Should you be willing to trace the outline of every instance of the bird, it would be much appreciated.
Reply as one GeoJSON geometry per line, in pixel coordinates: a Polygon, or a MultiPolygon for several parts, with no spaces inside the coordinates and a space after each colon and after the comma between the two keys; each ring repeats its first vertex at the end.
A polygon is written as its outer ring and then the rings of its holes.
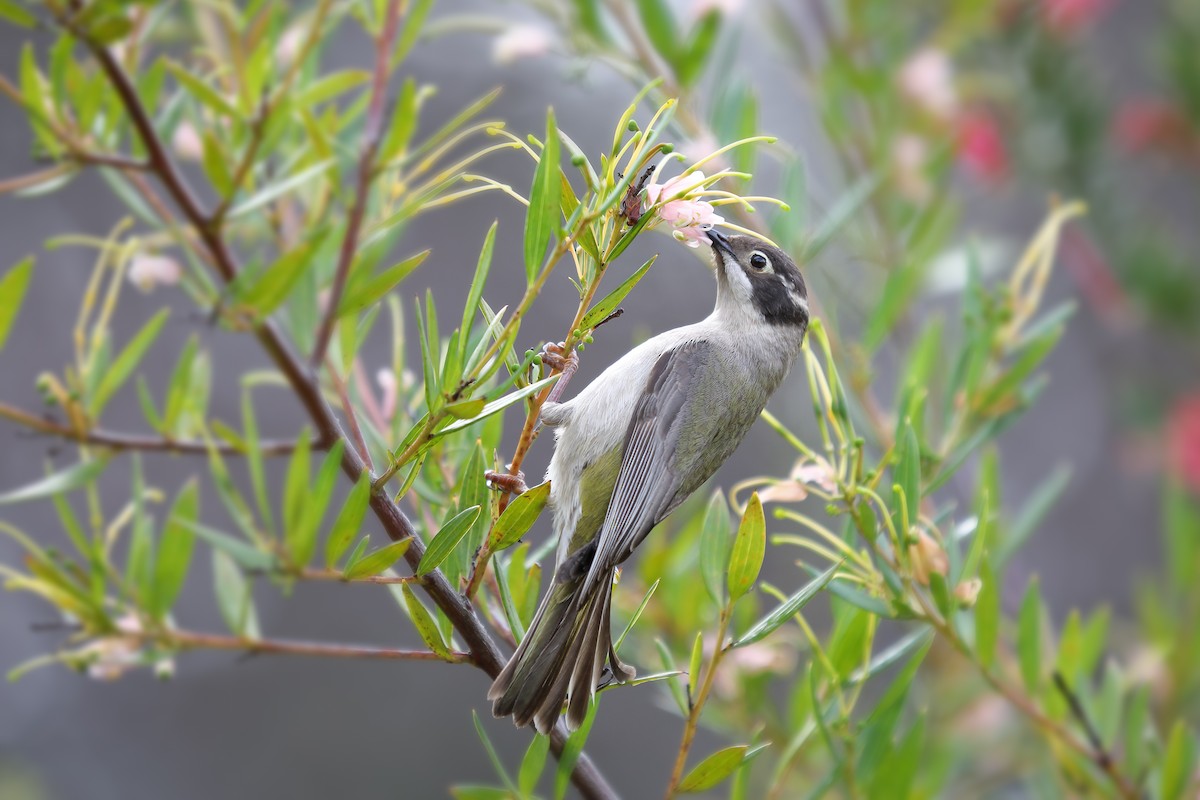
{"type": "Polygon", "coordinates": [[[583,723],[600,682],[628,682],[637,672],[616,654],[609,626],[614,573],[654,528],[706,481],[737,448],[800,353],[809,320],[808,291],[799,267],[783,250],[753,236],[727,234],[712,227],[706,231],[713,256],[717,286],[715,308],[704,320],[659,334],[631,349],[570,400],[543,405],[541,422],[555,431],[555,449],[545,477],[550,481],[549,505],[558,542],[554,575],[526,634],[487,692],[496,717],[511,716],[518,727],[532,725],[543,735],[552,729],[565,708],[567,729],[576,730],[583,723]]]}

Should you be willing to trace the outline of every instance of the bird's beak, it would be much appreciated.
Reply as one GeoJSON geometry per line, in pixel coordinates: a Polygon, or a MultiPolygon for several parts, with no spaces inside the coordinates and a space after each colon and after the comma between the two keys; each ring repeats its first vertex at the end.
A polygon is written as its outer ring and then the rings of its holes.
{"type": "Polygon", "coordinates": [[[727,235],[722,232],[715,227],[709,229],[705,232],[712,245],[714,251],[723,251],[733,256],[730,240],[727,235]]]}

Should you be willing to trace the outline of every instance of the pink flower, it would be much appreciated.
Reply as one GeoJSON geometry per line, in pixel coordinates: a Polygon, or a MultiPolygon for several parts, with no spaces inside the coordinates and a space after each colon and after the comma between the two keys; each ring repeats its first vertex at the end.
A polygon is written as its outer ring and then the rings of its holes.
{"type": "Polygon", "coordinates": [[[178,157],[185,160],[200,161],[203,156],[203,142],[195,127],[189,122],[184,120],[177,125],[171,139],[172,149],[178,157]]]}
{"type": "Polygon", "coordinates": [[[1009,171],[1009,158],[999,125],[992,115],[984,111],[976,110],[964,114],[957,120],[957,149],[959,161],[973,174],[987,183],[996,184],[1005,179],[1009,171]]]}
{"type": "Polygon", "coordinates": [[[542,56],[549,52],[551,45],[551,40],[545,29],[537,26],[520,24],[512,26],[494,40],[492,51],[493,60],[500,64],[509,64],[520,59],[542,56]]]}
{"type": "Polygon", "coordinates": [[[1160,150],[1178,153],[1194,148],[1200,151],[1200,138],[1185,115],[1179,108],[1164,100],[1153,98],[1140,98],[1125,102],[1118,112],[1114,125],[1116,139],[1127,151],[1134,152],[1153,150],[1160,150]]]}
{"type": "Polygon", "coordinates": [[[147,293],[159,286],[167,286],[177,284],[182,276],[182,268],[176,260],[163,256],[140,253],[133,256],[130,262],[127,275],[128,279],[140,290],[147,293]]]}
{"type": "Polygon", "coordinates": [[[1074,34],[1094,23],[1107,9],[1112,0],[1041,0],[1039,12],[1043,22],[1051,32],[1064,36],[1074,34]]]}
{"type": "Polygon", "coordinates": [[[379,409],[381,417],[386,421],[392,420],[397,407],[398,386],[395,374],[392,369],[382,368],[376,372],[376,382],[380,388],[382,394],[379,409]]]}
{"type": "Polygon", "coordinates": [[[913,54],[900,69],[897,80],[900,91],[910,100],[933,117],[944,120],[952,118],[958,110],[958,97],[954,79],[953,65],[945,51],[932,47],[926,47],[913,54]]]}
{"type": "Polygon", "coordinates": [[[1166,429],[1168,461],[1169,467],[1175,475],[1196,492],[1200,492],[1200,390],[1180,398],[1169,413],[1166,429]]]}
{"type": "Polygon", "coordinates": [[[724,218],[715,213],[713,205],[707,201],[696,199],[686,199],[688,195],[700,189],[705,179],[703,172],[696,171],[669,179],[664,184],[650,183],[646,189],[647,208],[658,205],[657,216],[674,227],[673,236],[693,248],[707,241],[706,231],[724,222],[724,218]]]}
{"type": "Polygon", "coordinates": [[[280,38],[276,47],[276,58],[281,64],[290,65],[300,55],[301,49],[306,39],[307,32],[303,26],[295,25],[287,29],[280,38]]]}
{"type": "Polygon", "coordinates": [[[732,16],[738,13],[745,4],[745,0],[694,0],[690,5],[690,12],[693,18],[697,19],[701,18],[710,12],[715,11],[725,16],[732,16]]]}

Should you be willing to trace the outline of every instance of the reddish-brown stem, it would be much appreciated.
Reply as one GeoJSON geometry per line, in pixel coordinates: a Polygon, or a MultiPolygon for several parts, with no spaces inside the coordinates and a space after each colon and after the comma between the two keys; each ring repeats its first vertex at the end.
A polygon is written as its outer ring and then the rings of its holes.
{"type": "Polygon", "coordinates": [[[232,636],[173,630],[163,637],[163,643],[181,649],[208,649],[240,651],[250,654],[279,654],[358,659],[439,661],[450,663],[471,663],[470,654],[462,652],[451,652],[448,657],[429,651],[397,649],[368,646],[318,643],[301,641],[269,639],[250,639],[232,636]]]}
{"type": "Polygon", "coordinates": [[[351,403],[346,383],[337,372],[333,364],[327,358],[326,367],[332,383],[337,394],[355,446],[358,450],[360,456],[369,470],[374,471],[374,466],[364,437],[355,412],[351,403]]]}
{"type": "Polygon", "coordinates": [[[370,100],[365,121],[357,170],[357,186],[340,249],[333,282],[329,293],[328,304],[320,325],[310,363],[316,368],[323,362],[339,315],[339,309],[351,266],[358,247],[359,238],[368,202],[370,185],[375,175],[375,159],[383,130],[384,96],[388,85],[389,66],[400,17],[401,0],[390,0],[387,6],[384,23],[376,42],[375,63],[370,100]]]}
{"type": "MultiPolygon", "coordinates": [[[[95,429],[80,431],[61,423],[0,403],[0,417],[11,420],[35,432],[59,437],[80,443],[93,445],[117,451],[167,452],[185,454],[206,454],[214,450],[222,455],[244,455],[246,451],[234,445],[210,443],[196,440],[182,440],[95,429]]],[[[259,440],[259,451],[266,456],[283,456],[291,453],[297,445],[295,441],[259,440]]],[[[326,449],[328,443],[316,440],[311,446],[317,449],[326,449]]]]}
{"type": "Polygon", "coordinates": [[[344,572],[336,570],[304,569],[295,577],[305,580],[338,582],[356,584],[391,585],[410,583],[417,583],[421,580],[415,576],[393,576],[381,575],[347,578],[344,572]]]}

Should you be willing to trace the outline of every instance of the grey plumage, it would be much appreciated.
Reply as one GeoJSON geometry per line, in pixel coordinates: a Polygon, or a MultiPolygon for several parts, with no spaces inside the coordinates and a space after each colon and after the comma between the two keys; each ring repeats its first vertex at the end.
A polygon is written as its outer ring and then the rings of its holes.
{"type": "Polygon", "coordinates": [[[570,401],[544,408],[542,421],[557,428],[556,449],[546,476],[551,480],[551,503],[559,544],[554,578],[523,641],[488,693],[496,716],[512,715],[518,727],[533,723],[541,733],[551,729],[566,702],[568,728],[580,726],[607,664],[613,680],[628,681],[635,673],[614,653],[609,622],[613,574],[653,528],[711,476],[740,443],[799,352],[808,321],[807,290],[798,269],[782,251],[751,237],[712,233],[718,287],[715,311],[701,322],[661,334],[634,348],[570,401]]]}

